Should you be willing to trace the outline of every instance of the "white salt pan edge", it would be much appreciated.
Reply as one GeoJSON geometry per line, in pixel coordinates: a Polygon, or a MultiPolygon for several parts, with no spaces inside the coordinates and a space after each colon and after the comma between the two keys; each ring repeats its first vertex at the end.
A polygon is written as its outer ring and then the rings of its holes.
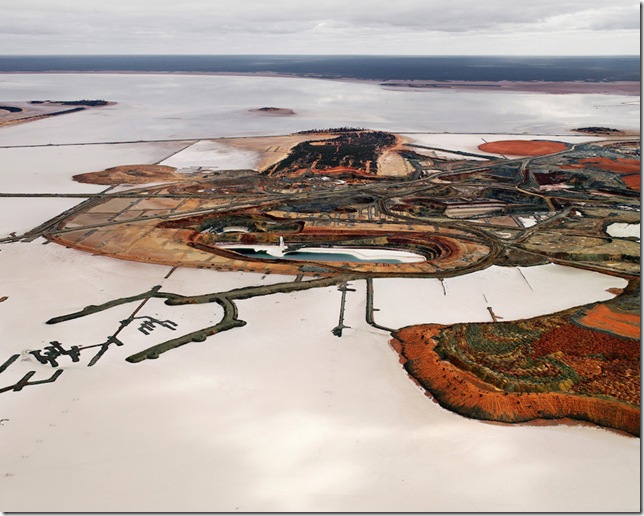
{"type": "Polygon", "coordinates": [[[154,164],[186,145],[185,142],[157,142],[147,143],[108,145],[79,145],[55,147],[17,148],[0,148],[0,159],[3,168],[0,172],[1,192],[8,193],[96,193],[106,189],[107,185],[84,184],[73,181],[72,176],[77,174],[98,171],[118,165],[137,164],[154,164]]]}
{"type": "Polygon", "coordinates": [[[159,164],[175,167],[178,169],[192,167],[212,168],[218,170],[255,169],[260,161],[259,153],[245,150],[241,150],[225,144],[208,140],[201,140],[163,161],[159,164]]]}
{"type": "Polygon", "coordinates": [[[438,279],[374,279],[374,306],[380,310],[375,315],[376,321],[383,326],[394,328],[426,323],[451,324],[461,322],[492,322],[492,317],[487,307],[491,307],[500,322],[534,317],[597,301],[606,300],[614,297],[607,288],[622,288],[628,284],[626,280],[607,275],[551,264],[528,268],[507,268],[495,266],[468,275],[445,279],[442,286],[438,279]]]}
{"type": "Polygon", "coordinates": [[[51,219],[65,211],[72,208],[84,200],[81,198],[2,198],[0,201],[0,238],[8,236],[12,232],[21,235],[30,230],[40,225],[44,222],[51,219]]]}

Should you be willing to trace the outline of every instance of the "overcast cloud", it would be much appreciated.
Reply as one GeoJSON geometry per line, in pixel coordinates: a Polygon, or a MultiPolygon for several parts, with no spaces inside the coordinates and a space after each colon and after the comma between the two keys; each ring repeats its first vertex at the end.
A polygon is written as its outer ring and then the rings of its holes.
{"type": "Polygon", "coordinates": [[[347,0],[196,0],[167,2],[160,0],[132,0],[113,2],[101,0],[0,0],[0,54],[143,54],[147,53],[240,54],[444,54],[584,55],[640,54],[640,3],[630,0],[347,0]]]}

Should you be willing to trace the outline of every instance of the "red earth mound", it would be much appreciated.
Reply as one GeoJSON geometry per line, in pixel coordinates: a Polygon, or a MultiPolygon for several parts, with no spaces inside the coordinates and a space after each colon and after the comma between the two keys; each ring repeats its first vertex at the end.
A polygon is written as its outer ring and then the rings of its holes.
{"type": "MultiPolygon", "coordinates": [[[[391,344],[400,355],[400,359],[408,373],[444,407],[466,416],[480,419],[511,423],[539,420],[560,420],[566,418],[588,421],[607,427],[623,430],[636,436],[640,435],[640,411],[638,407],[609,398],[574,395],[561,392],[539,393],[514,393],[501,390],[482,381],[471,373],[458,368],[448,361],[440,359],[434,350],[434,339],[445,326],[435,325],[409,326],[396,332],[391,344]]],[[[619,361],[614,361],[616,368],[619,361]]]]}
{"type": "Polygon", "coordinates": [[[176,173],[176,168],[162,165],[137,164],[133,165],[122,165],[109,168],[102,171],[85,173],[73,176],[74,180],[81,183],[105,185],[132,184],[144,184],[158,182],[179,181],[186,178],[180,174],[176,173]]]}
{"type": "Polygon", "coordinates": [[[486,152],[506,155],[525,156],[538,156],[552,154],[567,150],[569,146],[563,142],[540,140],[503,140],[499,141],[489,142],[483,144],[478,147],[482,151],[486,152]]]}

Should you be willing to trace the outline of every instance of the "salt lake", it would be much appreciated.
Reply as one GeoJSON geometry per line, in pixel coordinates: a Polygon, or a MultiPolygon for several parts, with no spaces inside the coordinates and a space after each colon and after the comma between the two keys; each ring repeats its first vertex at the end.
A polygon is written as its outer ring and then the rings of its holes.
{"type": "MultiPolygon", "coordinates": [[[[514,511],[639,511],[640,475],[639,440],[597,428],[578,426],[501,426],[468,419],[442,409],[408,379],[388,341],[389,334],[365,323],[365,282],[354,282],[346,297],[345,331],[341,340],[334,336],[341,293],[332,287],[239,301],[240,317],[248,324],[135,365],[123,361],[128,354],[171,337],[174,331],[162,327],[146,337],[133,326],[123,331],[124,346],[111,350],[95,366],[67,362],[58,382],[2,394],[0,489],[3,510],[58,511],[514,511]]],[[[2,145],[189,139],[286,133],[320,127],[355,126],[406,132],[433,132],[559,134],[578,126],[609,125],[629,130],[639,128],[639,107],[633,97],[458,91],[387,91],[373,84],[307,79],[206,76],[106,74],[1,74],[1,100],[105,98],[116,105],[1,129],[2,145]],[[248,111],[263,106],[291,107],[298,115],[268,118],[248,111]]],[[[39,378],[52,372],[27,353],[56,339],[69,346],[97,342],[112,334],[134,307],[132,303],[58,325],[45,325],[48,318],[158,287],[187,296],[296,279],[284,276],[186,269],[119,261],[37,241],[0,244],[0,317],[2,361],[15,352],[22,357],[2,374],[7,380],[36,369],[39,378]]],[[[493,267],[475,274],[446,280],[374,280],[377,322],[394,326],[419,322],[489,320],[488,306],[507,320],[541,314],[613,296],[606,289],[623,287],[623,279],[552,265],[521,269],[493,267]]],[[[185,142],[0,149],[2,192],[98,192],[106,187],[73,183],[72,175],[125,163],[160,163],[193,143],[185,142]]],[[[27,230],[83,199],[14,202],[0,199],[3,232],[27,230]]],[[[218,323],[223,313],[218,305],[171,307],[155,298],[139,314],[174,320],[183,332],[218,323]]],[[[204,148],[196,146],[176,158],[189,167],[204,148]]],[[[208,156],[231,157],[219,145],[208,156]]],[[[440,144],[449,147],[451,135],[440,135],[440,144]]],[[[477,139],[457,140],[471,147],[477,139]]]]}
{"type": "Polygon", "coordinates": [[[0,97],[4,101],[42,99],[59,100],[98,98],[113,101],[116,105],[14,127],[3,133],[2,145],[95,142],[285,134],[315,128],[350,126],[399,132],[518,133],[557,134],[579,127],[609,124],[618,128],[637,130],[639,126],[639,99],[633,96],[577,94],[554,95],[537,93],[448,90],[416,91],[393,91],[384,89],[377,84],[301,78],[186,75],[84,74],[0,74],[0,97]],[[270,117],[248,111],[266,106],[294,109],[296,116],[270,117]]]}

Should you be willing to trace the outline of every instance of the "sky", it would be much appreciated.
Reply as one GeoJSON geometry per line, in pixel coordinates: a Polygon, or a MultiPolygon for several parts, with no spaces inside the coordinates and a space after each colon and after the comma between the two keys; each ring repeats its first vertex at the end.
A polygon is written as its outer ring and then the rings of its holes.
{"type": "Polygon", "coordinates": [[[10,55],[33,54],[359,54],[398,55],[640,55],[640,2],[632,0],[262,0],[120,0],[0,0],[0,54],[10,55]]]}

